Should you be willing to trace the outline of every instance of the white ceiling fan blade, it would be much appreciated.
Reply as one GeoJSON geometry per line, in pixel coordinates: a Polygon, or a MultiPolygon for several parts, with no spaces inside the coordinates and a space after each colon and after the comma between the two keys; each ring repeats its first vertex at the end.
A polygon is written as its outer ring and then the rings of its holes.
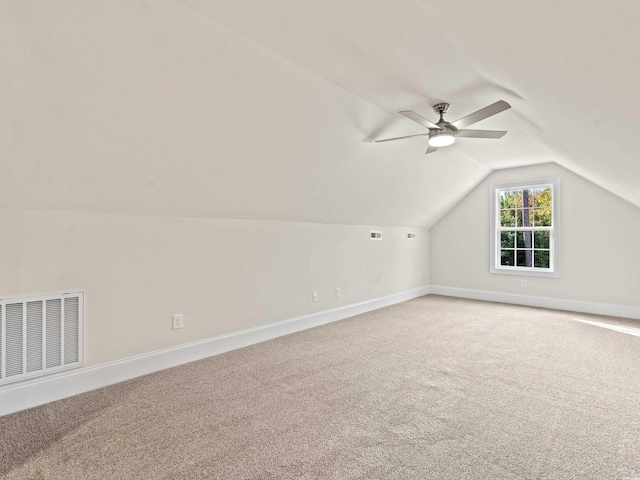
{"type": "Polygon", "coordinates": [[[501,100],[451,123],[455,128],[460,129],[473,124],[494,115],[512,107],[506,102],[501,100]]]}
{"type": "Polygon", "coordinates": [[[462,130],[458,130],[455,135],[456,137],[469,138],[481,138],[498,139],[503,137],[508,131],[483,130],[476,130],[464,129],[462,130]]]}
{"type": "Polygon", "coordinates": [[[426,154],[432,153],[438,151],[438,147],[434,147],[430,145],[429,146],[425,153],[426,154]]]}
{"type": "Polygon", "coordinates": [[[408,118],[425,127],[429,129],[440,129],[440,127],[427,119],[412,111],[400,111],[399,113],[408,118]]]}
{"type": "Polygon", "coordinates": [[[417,134],[405,136],[390,138],[385,139],[375,140],[376,143],[386,142],[391,141],[404,139],[413,137],[422,136],[426,136],[430,134],[428,133],[423,133],[421,134],[417,134]]]}

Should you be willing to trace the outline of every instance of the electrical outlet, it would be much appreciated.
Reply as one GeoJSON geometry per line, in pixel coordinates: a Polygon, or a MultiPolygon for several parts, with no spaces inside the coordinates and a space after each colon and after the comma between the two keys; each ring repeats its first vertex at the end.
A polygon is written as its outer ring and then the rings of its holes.
{"type": "Polygon", "coordinates": [[[184,324],[183,323],[183,314],[177,314],[172,316],[172,329],[174,330],[178,329],[182,329],[184,324]]]}
{"type": "Polygon", "coordinates": [[[341,296],[341,289],[342,288],[338,287],[336,289],[336,298],[340,298],[341,296]]]}
{"type": "Polygon", "coordinates": [[[318,300],[318,292],[313,292],[312,295],[312,300],[313,302],[317,302],[318,300]]]}
{"type": "Polygon", "coordinates": [[[521,280],[521,287],[527,287],[527,281],[525,280],[521,280]]]}

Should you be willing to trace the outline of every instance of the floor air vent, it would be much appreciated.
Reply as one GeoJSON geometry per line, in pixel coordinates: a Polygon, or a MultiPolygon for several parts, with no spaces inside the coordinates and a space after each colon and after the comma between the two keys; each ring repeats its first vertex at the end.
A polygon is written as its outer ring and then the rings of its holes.
{"type": "Polygon", "coordinates": [[[0,385],[81,366],[83,361],[83,292],[9,299],[0,299],[0,385]]]}

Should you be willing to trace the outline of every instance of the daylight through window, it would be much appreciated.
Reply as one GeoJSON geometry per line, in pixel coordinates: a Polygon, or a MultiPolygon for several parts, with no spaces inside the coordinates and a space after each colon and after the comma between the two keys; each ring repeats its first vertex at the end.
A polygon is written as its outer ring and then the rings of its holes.
{"type": "Polygon", "coordinates": [[[493,187],[494,218],[493,239],[492,271],[502,271],[506,273],[528,273],[532,272],[545,273],[552,273],[556,271],[555,244],[556,240],[555,227],[557,222],[555,205],[557,192],[557,181],[551,181],[543,183],[508,185],[493,187]]]}

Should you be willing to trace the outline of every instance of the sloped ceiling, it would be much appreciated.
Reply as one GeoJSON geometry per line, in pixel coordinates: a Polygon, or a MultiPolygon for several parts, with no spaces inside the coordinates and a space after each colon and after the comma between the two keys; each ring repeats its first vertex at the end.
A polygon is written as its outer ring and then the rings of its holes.
{"type": "Polygon", "coordinates": [[[582,2],[435,2],[423,0],[244,0],[233,2],[218,0],[77,1],[33,2],[18,0],[0,2],[0,167],[0,207],[54,209],[121,213],[429,227],[493,169],[547,162],[559,163],[640,206],[640,139],[634,130],[640,123],[640,73],[634,50],[640,36],[634,26],[640,14],[635,1],[607,2],[607,9],[582,2]],[[433,103],[450,101],[449,119],[461,117],[502,98],[514,107],[476,126],[510,130],[500,141],[461,139],[454,147],[426,156],[424,137],[375,145],[373,139],[421,132],[420,128],[396,113],[410,108],[434,120],[433,103]]]}

